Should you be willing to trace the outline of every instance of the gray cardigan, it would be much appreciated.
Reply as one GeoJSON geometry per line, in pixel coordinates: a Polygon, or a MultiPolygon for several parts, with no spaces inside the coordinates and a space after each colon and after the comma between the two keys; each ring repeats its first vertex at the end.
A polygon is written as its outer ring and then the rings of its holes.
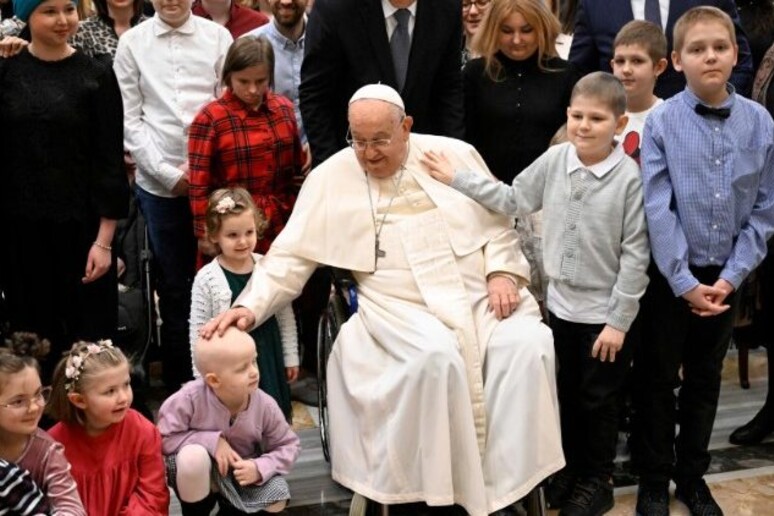
{"type": "MultiPolygon", "coordinates": [[[[189,323],[189,334],[192,362],[194,354],[194,346],[198,339],[199,329],[211,319],[231,307],[232,292],[229,287],[226,277],[216,258],[215,259],[200,269],[195,278],[192,289],[192,299],[189,323]]],[[[294,367],[299,365],[299,359],[296,320],[291,306],[289,305],[275,313],[278,322],[282,344],[285,367],[294,367]]],[[[193,362],[193,373],[197,379],[200,375],[193,362]]],[[[260,255],[253,253],[253,258],[256,262],[260,255]]]]}
{"type": "Polygon", "coordinates": [[[543,209],[543,259],[549,282],[559,282],[581,295],[584,290],[608,291],[609,297],[606,324],[622,331],[628,330],[639,309],[639,300],[648,284],[647,269],[651,257],[642,194],[642,185],[639,166],[627,156],[600,178],[590,173],[584,175],[585,179],[573,182],[568,172],[568,154],[572,148],[571,143],[564,143],[550,148],[531,165],[515,177],[512,187],[469,172],[457,171],[451,186],[476,200],[488,208],[507,215],[522,216],[543,209]]]}

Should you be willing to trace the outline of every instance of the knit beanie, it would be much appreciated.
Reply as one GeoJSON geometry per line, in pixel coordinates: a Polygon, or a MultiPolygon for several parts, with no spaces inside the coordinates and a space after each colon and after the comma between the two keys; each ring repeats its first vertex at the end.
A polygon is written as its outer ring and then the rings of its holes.
{"type": "MultiPolygon", "coordinates": [[[[44,0],[13,0],[13,7],[14,15],[23,22],[27,23],[31,14],[44,0]]],[[[79,1],[76,0],[71,0],[76,6],[79,1]]]]}

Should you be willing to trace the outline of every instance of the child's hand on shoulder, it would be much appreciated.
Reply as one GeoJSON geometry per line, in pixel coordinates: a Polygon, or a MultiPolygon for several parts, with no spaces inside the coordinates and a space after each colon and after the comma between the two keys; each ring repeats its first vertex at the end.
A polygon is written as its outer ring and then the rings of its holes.
{"type": "Polygon", "coordinates": [[[294,382],[298,379],[299,372],[299,368],[300,367],[297,366],[293,367],[287,367],[285,368],[286,374],[286,378],[289,383],[293,383],[294,382]]]}
{"type": "Polygon", "coordinates": [[[443,152],[437,153],[433,151],[426,151],[420,161],[428,170],[431,177],[447,185],[450,185],[454,177],[454,170],[449,159],[445,156],[443,152]]]}
{"type": "Polygon", "coordinates": [[[254,460],[241,460],[241,459],[233,463],[234,476],[238,483],[242,486],[260,483],[262,479],[254,460]]]}
{"type": "Polygon", "coordinates": [[[615,361],[615,355],[622,349],[625,337],[625,333],[606,324],[602,331],[597,338],[592,348],[591,356],[598,359],[603,362],[609,360],[610,363],[615,361]]]}
{"type": "Polygon", "coordinates": [[[218,466],[218,470],[221,475],[224,476],[228,475],[229,466],[232,466],[243,459],[236,453],[227,441],[221,436],[218,440],[215,453],[215,459],[218,466]]]}

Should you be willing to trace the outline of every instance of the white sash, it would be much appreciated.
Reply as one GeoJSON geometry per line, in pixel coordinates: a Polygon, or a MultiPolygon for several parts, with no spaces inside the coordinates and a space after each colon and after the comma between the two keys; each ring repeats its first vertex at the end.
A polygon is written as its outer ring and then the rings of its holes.
{"type": "Polygon", "coordinates": [[[471,302],[458,268],[456,258],[449,243],[448,229],[438,209],[434,209],[414,216],[399,224],[399,233],[406,257],[418,287],[429,310],[441,321],[455,332],[460,350],[465,363],[479,450],[483,457],[486,444],[486,411],[484,397],[483,368],[475,324],[471,307],[471,302]]]}

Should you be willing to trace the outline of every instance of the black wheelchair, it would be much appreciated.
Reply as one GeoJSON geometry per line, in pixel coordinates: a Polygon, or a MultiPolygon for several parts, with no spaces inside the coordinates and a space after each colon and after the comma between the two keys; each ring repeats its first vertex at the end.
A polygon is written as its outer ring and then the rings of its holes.
{"type": "MultiPolygon", "coordinates": [[[[332,284],[327,306],[318,323],[317,347],[319,431],[325,461],[330,462],[330,443],[327,402],[327,363],[334,343],[341,327],[358,309],[357,284],[349,271],[331,268],[332,284]]],[[[349,516],[389,516],[389,507],[371,500],[357,493],[353,493],[353,497],[350,505],[349,516]]],[[[547,510],[542,485],[534,489],[519,503],[526,512],[526,516],[546,516],[547,510]]]]}

